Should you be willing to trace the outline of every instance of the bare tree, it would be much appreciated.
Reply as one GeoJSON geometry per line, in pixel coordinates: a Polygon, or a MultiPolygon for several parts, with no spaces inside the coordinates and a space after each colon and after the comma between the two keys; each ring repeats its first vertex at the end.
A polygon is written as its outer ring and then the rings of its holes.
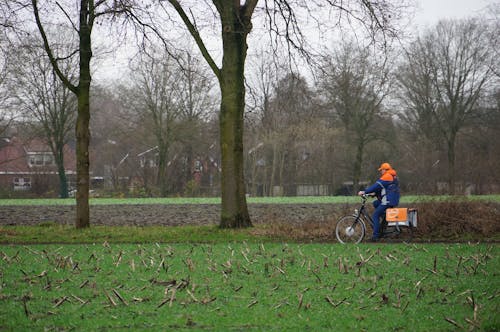
{"type": "Polygon", "coordinates": [[[254,195],[257,193],[257,185],[263,186],[260,188],[261,195],[272,196],[275,183],[278,158],[278,140],[276,136],[274,123],[271,118],[271,103],[273,95],[273,90],[279,80],[278,73],[278,66],[274,62],[272,56],[261,50],[255,63],[252,63],[254,70],[246,79],[248,86],[247,116],[254,121],[247,121],[247,127],[251,127],[246,132],[251,135],[247,158],[251,184],[250,193],[254,195]],[[266,156],[270,154],[270,159],[266,156]]]}
{"type": "Polygon", "coordinates": [[[178,60],[182,63],[177,67],[180,75],[177,82],[179,93],[179,104],[181,112],[181,119],[189,120],[194,120],[205,119],[213,114],[214,103],[214,99],[211,93],[214,86],[213,80],[206,68],[202,66],[199,59],[188,53],[183,53],[178,60]]]}
{"type": "Polygon", "coordinates": [[[6,32],[0,32],[0,137],[5,134],[15,118],[12,106],[13,101],[12,96],[12,91],[9,87],[10,82],[12,81],[13,73],[13,61],[15,58],[13,48],[7,43],[6,32]]]}
{"type": "Polygon", "coordinates": [[[166,50],[156,49],[155,55],[145,56],[134,62],[131,79],[132,85],[123,91],[123,99],[127,101],[129,112],[135,113],[143,130],[152,134],[156,153],[158,157],[155,169],[158,170],[156,179],[162,196],[166,196],[174,186],[190,181],[192,177],[192,165],[195,153],[199,154],[201,147],[205,146],[201,137],[204,120],[214,113],[214,100],[211,93],[212,85],[212,79],[200,65],[199,60],[186,53],[177,53],[174,59],[166,50]],[[174,157],[174,150],[182,155],[183,163],[181,172],[176,172],[177,181],[169,181],[168,177],[171,172],[167,168],[174,157]]]}
{"type": "Polygon", "coordinates": [[[178,92],[178,106],[180,112],[178,122],[177,140],[181,144],[183,149],[182,153],[186,158],[186,166],[182,176],[184,184],[192,180],[193,174],[192,166],[197,157],[201,158],[207,143],[202,136],[206,121],[210,117],[215,115],[216,103],[216,99],[213,95],[214,81],[207,68],[203,66],[202,60],[188,53],[182,55],[179,60],[181,64],[178,69],[179,74],[175,83],[175,88],[178,92]]]}
{"type": "Polygon", "coordinates": [[[201,37],[195,22],[189,18],[180,2],[176,0],[168,0],[180,16],[194,39],[218,80],[221,92],[220,131],[221,137],[220,141],[222,170],[221,189],[222,195],[220,227],[225,228],[235,228],[251,226],[246,200],[246,192],[243,168],[243,120],[245,100],[244,70],[247,51],[247,37],[252,27],[251,20],[258,0],[247,0],[243,5],[238,2],[231,2],[218,0],[212,1],[220,18],[222,29],[223,56],[221,69],[219,68],[208,51],[201,37]]]}
{"type": "Polygon", "coordinates": [[[477,117],[471,121],[468,126],[461,131],[457,138],[457,180],[461,180],[464,186],[461,189],[467,194],[483,194],[495,192],[495,188],[500,182],[500,144],[499,140],[493,138],[500,136],[500,90],[497,84],[496,93],[493,91],[484,95],[478,103],[477,117]]]}
{"type": "Polygon", "coordinates": [[[456,169],[456,148],[457,136],[478,114],[478,102],[485,90],[493,75],[493,50],[488,40],[488,31],[486,26],[476,19],[442,21],[415,41],[408,49],[406,60],[400,71],[399,78],[406,106],[407,118],[414,120],[415,126],[428,133],[432,133],[431,137],[441,140],[445,143],[447,153],[448,169],[448,183],[450,192],[455,193],[456,169]]]}
{"type": "MultiPolygon", "coordinates": [[[[255,137],[249,150],[247,158],[249,162],[251,181],[253,185],[252,194],[256,191],[255,183],[257,170],[266,174],[259,174],[261,184],[266,190],[265,195],[296,195],[295,185],[297,180],[297,173],[300,162],[298,141],[304,143],[308,138],[306,132],[314,114],[315,98],[314,93],[301,75],[289,72],[289,66],[283,66],[280,71],[286,73],[279,77],[277,73],[278,69],[271,63],[272,59],[268,58],[263,58],[260,63],[254,83],[255,87],[250,89],[253,104],[252,117],[255,123],[253,127],[248,122],[246,126],[254,132],[255,137]]],[[[302,146],[302,150],[306,147],[302,146]]]]}
{"type": "Polygon", "coordinates": [[[315,116],[316,105],[314,92],[311,90],[304,77],[294,73],[289,73],[277,82],[274,88],[274,94],[270,104],[269,112],[263,115],[263,126],[272,127],[272,134],[276,140],[273,143],[273,162],[272,167],[276,167],[277,180],[283,188],[283,194],[290,196],[296,194],[295,182],[296,184],[298,166],[305,156],[306,151],[298,151],[299,147],[297,142],[306,142],[308,138],[304,135],[305,129],[315,116]],[[275,162],[277,158],[277,165],[275,162]]]}
{"type": "Polygon", "coordinates": [[[179,69],[174,59],[164,52],[158,51],[157,55],[144,57],[137,64],[133,71],[132,77],[133,85],[131,88],[126,90],[127,100],[129,100],[129,105],[139,112],[143,122],[150,123],[155,140],[158,157],[157,164],[157,180],[162,196],[168,195],[167,185],[167,164],[169,156],[169,150],[176,137],[176,122],[182,112],[179,103],[180,86],[179,83],[179,69]]]}
{"type": "Polygon", "coordinates": [[[90,132],[89,128],[90,118],[90,88],[92,79],[91,75],[92,45],[92,33],[96,20],[106,15],[116,15],[121,13],[131,4],[127,2],[104,0],[100,1],[88,0],[81,0],[76,7],[70,2],[56,2],[40,0],[31,0],[31,8],[47,55],[58,77],[63,83],[77,98],[78,102],[76,126],[76,144],[77,176],[76,183],[77,187],[76,200],[76,228],[85,228],[90,226],[89,195],[90,184],[89,179],[89,152],[90,132]],[[78,42],[71,54],[58,54],[50,41],[45,28],[50,22],[41,19],[56,19],[51,13],[57,13],[67,19],[67,23],[76,34],[78,42]],[[78,75],[73,79],[64,74],[59,65],[61,59],[64,59],[74,54],[79,54],[79,64],[78,75]]]}
{"type": "MultiPolygon", "coordinates": [[[[74,128],[74,123],[76,116],[76,99],[57,77],[52,66],[44,54],[44,50],[37,45],[37,41],[27,39],[19,48],[16,72],[19,76],[15,82],[15,88],[17,97],[26,117],[34,117],[42,127],[43,134],[54,156],[59,178],[59,197],[68,198],[68,184],[65,170],[64,159],[65,146],[72,137],[70,133],[74,128]]],[[[74,77],[77,68],[76,63],[77,59],[73,57],[59,63],[60,70],[68,77],[74,77]]],[[[64,49],[65,45],[59,42],[55,48],[64,49]]],[[[59,36],[64,39],[64,33],[59,32],[59,36]]]]}
{"type": "Polygon", "coordinates": [[[99,85],[93,85],[92,90],[91,110],[92,116],[90,126],[92,134],[91,151],[95,153],[90,154],[91,170],[94,176],[101,176],[105,179],[103,185],[105,189],[110,188],[115,191],[127,192],[129,183],[137,172],[137,167],[134,163],[133,153],[137,151],[143,151],[151,146],[144,139],[143,131],[138,131],[138,115],[130,112],[129,101],[122,97],[122,88],[119,84],[110,88],[99,85]]]}
{"type": "MultiPolygon", "coordinates": [[[[245,89],[244,80],[247,51],[247,38],[252,28],[253,16],[259,0],[234,1],[214,0],[206,3],[214,5],[207,10],[215,14],[220,25],[220,39],[222,43],[222,65],[219,67],[203,41],[197,17],[189,16],[185,9],[191,4],[174,0],[168,0],[183,21],[218,80],[221,92],[220,131],[220,142],[222,158],[222,199],[220,228],[234,228],[251,226],[245,196],[246,192],[243,167],[243,123],[245,104],[245,89]]],[[[330,1],[276,0],[271,2],[265,2],[261,11],[268,25],[267,29],[279,39],[284,39],[290,49],[297,49],[306,55],[305,39],[301,29],[297,12],[302,11],[309,15],[315,10],[322,12],[337,12],[340,18],[334,23],[340,23],[344,14],[362,23],[370,32],[394,32],[390,23],[392,14],[399,15],[392,4],[387,1],[376,2],[360,1],[330,1]]],[[[332,17],[328,17],[330,23],[332,17]]]]}
{"type": "Polygon", "coordinates": [[[53,48],[45,31],[44,23],[41,19],[39,1],[37,0],[32,0],[32,7],[37,26],[43,41],[44,48],[47,54],[57,76],[70,91],[75,94],[78,100],[78,110],[76,124],[76,145],[77,175],[76,184],[77,188],[76,199],[76,220],[75,224],[76,228],[85,228],[90,226],[89,195],[89,149],[90,133],[89,128],[90,114],[89,110],[91,77],[90,64],[92,57],[92,40],[91,36],[95,20],[99,13],[92,0],[82,0],[79,5],[77,10],[78,20],[71,17],[72,13],[63,8],[58,4],[58,10],[70,20],[70,24],[78,35],[78,47],[75,51],[79,56],[79,74],[76,78],[77,83],[69,77],[68,78],[60,68],[58,59],[70,56],[72,54],[66,54],[58,55],[53,48]]]}
{"type": "MultiPolygon", "coordinates": [[[[345,43],[334,53],[333,57],[325,57],[320,74],[320,87],[327,105],[333,114],[343,124],[346,134],[354,149],[354,162],[349,167],[352,171],[353,189],[357,190],[362,172],[365,150],[370,141],[378,139],[382,141],[387,130],[382,124],[380,120],[383,115],[383,108],[382,104],[389,91],[390,85],[389,74],[386,67],[373,61],[374,56],[368,48],[364,48],[351,42],[345,43]]],[[[390,119],[385,120],[390,123],[390,119]]]]}

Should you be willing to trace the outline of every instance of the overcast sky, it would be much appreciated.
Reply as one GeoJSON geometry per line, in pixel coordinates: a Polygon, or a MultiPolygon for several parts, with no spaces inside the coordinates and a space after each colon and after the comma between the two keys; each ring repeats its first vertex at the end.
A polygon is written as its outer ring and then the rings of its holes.
{"type": "Polygon", "coordinates": [[[500,1],[488,0],[418,0],[419,8],[416,13],[415,22],[420,28],[428,25],[432,25],[441,19],[462,18],[479,14],[480,11],[490,4],[499,4],[500,1]]]}
{"type": "MultiPolygon", "coordinates": [[[[415,12],[414,23],[417,32],[422,31],[427,27],[434,25],[441,19],[450,19],[463,18],[480,14],[482,10],[489,5],[494,4],[500,4],[500,0],[416,0],[418,7],[415,12]]],[[[100,67],[94,78],[98,80],[114,80],[120,77],[124,72],[123,68],[127,66],[127,61],[120,55],[127,51],[121,49],[115,56],[101,63],[100,67]]]]}

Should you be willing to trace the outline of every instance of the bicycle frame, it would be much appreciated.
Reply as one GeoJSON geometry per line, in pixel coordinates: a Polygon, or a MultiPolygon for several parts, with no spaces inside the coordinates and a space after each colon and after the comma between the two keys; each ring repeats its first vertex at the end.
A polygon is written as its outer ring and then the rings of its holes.
{"type": "MultiPolygon", "coordinates": [[[[353,214],[346,215],[339,219],[335,227],[335,235],[340,243],[360,243],[366,234],[367,224],[374,228],[374,221],[367,211],[366,202],[369,196],[367,195],[362,195],[362,202],[360,208],[355,210],[353,214]]],[[[402,232],[402,226],[398,225],[388,225],[385,221],[385,213],[384,215],[381,226],[381,232],[380,236],[383,237],[393,234],[399,236],[402,232]]],[[[412,233],[411,226],[410,229],[410,238],[412,233]]]]}
{"type": "Polygon", "coordinates": [[[373,229],[373,221],[371,217],[366,212],[366,206],[365,206],[367,198],[366,196],[362,196],[362,203],[360,208],[355,210],[355,214],[354,215],[356,218],[356,220],[365,218],[365,221],[368,221],[369,223],[372,227],[373,229]]]}
{"type": "MultiPolygon", "coordinates": [[[[370,215],[366,212],[366,202],[369,196],[370,195],[362,195],[362,203],[360,208],[356,210],[354,215],[356,219],[355,223],[356,221],[357,223],[360,219],[362,220],[366,223],[367,222],[373,230],[374,226],[374,224],[373,220],[370,215]]],[[[397,233],[396,234],[402,233],[401,232],[400,226],[394,225],[396,226],[387,226],[393,229],[391,230],[385,230],[381,229],[381,236],[397,233]]],[[[382,222],[386,221],[385,220],[385,215],[384,213],[382,222]]]]}

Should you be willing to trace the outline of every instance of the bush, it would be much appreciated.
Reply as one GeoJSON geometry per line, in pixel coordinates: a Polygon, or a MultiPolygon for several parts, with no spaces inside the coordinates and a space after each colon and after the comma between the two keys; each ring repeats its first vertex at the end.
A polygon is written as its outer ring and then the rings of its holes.
{"type": "MultiPolygon", "coordinates": [[[[413,241],[497,241],[500,237],[500,203],[483,201],[461,200],[432,201],[404,204],[418,209],[418,225],[413,235],[413,241]]],[[[320,221],[313,218],[307,219],[302,222],[294,223],[271,216],[262,226],[251,231],[257,235],[264,235],[278,238],[309,242],[336,241],[334,233],[336,222],[344,215],[351,214],[354,208],[359,205],[347,204],[338,206],[338,213],[330,216],[328,220],[320,221]]],[[[371,229],[368,225],[367,233],[371,235],[371,229]]],[[[373,210],[369,206],[369,215],[373,210]]]]}
{"type": "Polygon", "coordinates": [[[486,202],[463,200],[457,201],[423,202],[414,205],[418,208],[418,222],[417,235],[432,239],[433,237],[454,239],[462,238],[468,236],[490,237],[496,234],[500,233],[500,204],[492,202],[486,202]]]}
{"type": "Polygon", "coordinates": [[[199,196],[200,191],[200,187],[198,183],[194,180],[191,180],[187,182],[185,187],[184,194],[187,197],[195,197],[199,196]]]}

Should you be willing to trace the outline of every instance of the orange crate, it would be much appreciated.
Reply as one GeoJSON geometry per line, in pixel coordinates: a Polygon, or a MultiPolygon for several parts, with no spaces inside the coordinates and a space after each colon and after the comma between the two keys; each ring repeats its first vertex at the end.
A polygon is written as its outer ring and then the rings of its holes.
{"type": "Polygon", "coordinates": [[[417,227],[417,209],[413,208],[390,208],[386,210],[386,220],[390,226],[396,226],[394,225],[402,226],[410,226],[417,227]]]}
{"type": "Polygon", "coordinates": [[[386,218],[387,222],[391,223],[394,222],[406,222],[408,219],[408,209],[406,208],[390,208],[386,210],[386,218]]]}

